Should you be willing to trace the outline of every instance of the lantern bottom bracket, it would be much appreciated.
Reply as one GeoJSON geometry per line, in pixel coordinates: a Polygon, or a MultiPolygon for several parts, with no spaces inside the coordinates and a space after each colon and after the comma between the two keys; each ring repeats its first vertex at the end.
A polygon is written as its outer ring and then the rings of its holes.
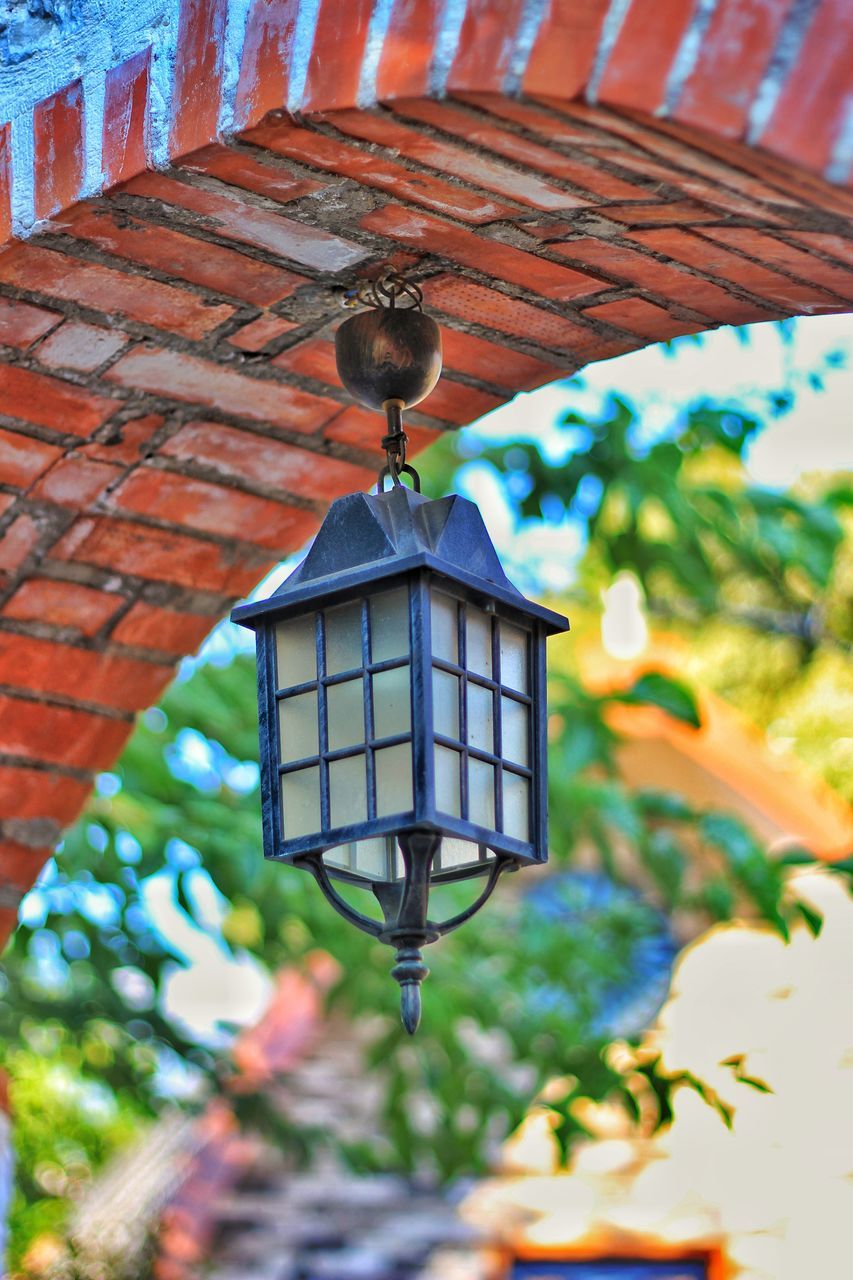
{"type": "Polygon", "coordinates": [[[401,987],[401,1018],[406,1031],[412,1036],[419,1026],[421,1015],[420,985],[430,972],[421,955],[421,948],[459,927],[476,914],[491,896],[503,871],[516,868],[514,859],[496,855],[482,892],[468,908],[441,923],[430,921],[427,913],[432,865],[440,850],[443,836],[435,831],[416,831],[399,835],[399,844],[405,871],[403,880],[391,883],[375,883],[372,888],[384,916],[382,923],[362,914],[348,904],[334,888],[320,854],[307,857],[301,863],[314,877],[327,900],[340,915],[365,933],[396,948],[396,962],[390,973],[401,987]]]}

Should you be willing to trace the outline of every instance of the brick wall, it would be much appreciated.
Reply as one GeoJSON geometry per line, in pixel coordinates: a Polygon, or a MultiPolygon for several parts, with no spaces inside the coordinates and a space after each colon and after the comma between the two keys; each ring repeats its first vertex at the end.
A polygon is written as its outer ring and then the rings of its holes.
{"type": "MultiPolygon", "coordinates": [[[[618,31],[608,5],[437,4],[348,5],[346,27],[330,0],[314,7],[315,25],[306,27],[306,4],[249,4],[237,57],[229,6],[195,0],[180,6],[179,57],[171,83],[171,168],[145,172],[160,94],[152,93],[152,54],[141,51],[106,75],[98,156],[111,193],[72,203],[92,170],[92,121],[84,74],[36,106],[32,126],[37,234],[0,250],[0,934],[13,926],[16,902],[87,795],[94,773],[115,761],[139,709],[157,699],[181,654],[192,651],[232,602],[315,529],[331,498],[372,483],[382,423],[347,402],[335,374],[332,341],[344,291],[390,258],[417,277],[444,333],[446,376],[410,421],[417,447],[528,389],[601,359],[680,334],[790,315],[849,310],[853,299],[853,194],[817,174],[828,166],[802,156],[798,165],[749,144],[747,97],[769,91],[756,45],[723,40],[735,6],[719,3],[686,75],[683,48],[692,28],[676,3],[668,26],[646,21],[659,42],[631,83],[631,32],[646,8],[636,0],[618,31]],[[244,132],[213,144],[226,100],[244,132]],[[309,116],[262,115],[297,93],[309,116]],[[464,14],[453,43],[435,15],[464,14]],[[395,99],[385,106],[352,107],[377,92],[395,99]],[[697,127],[697,104],[705,93],[709,110],[697,127]],[[573,53],[560,71],[554,50],[573,53]]],[[[802,105],[821,137],[843,32],[843,14],[802,105]]],[[[746,26],[774,49],[803,7],[763,4],[746,26]]],[[[828,6],[812,6],[800,54],[785,45],[787,74],[797,76],[828,6]]],[[[778,84],[772,121],[786,98],[778,84]]]]}

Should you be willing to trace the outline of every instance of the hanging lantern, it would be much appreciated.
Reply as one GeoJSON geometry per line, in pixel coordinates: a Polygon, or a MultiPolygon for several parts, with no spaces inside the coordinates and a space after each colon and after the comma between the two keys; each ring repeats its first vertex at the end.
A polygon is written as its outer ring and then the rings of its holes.
{"type": "Polygon", "coordinates": [[[264,856],[309,870],[332,905],[350,923],[395,948],[404,1026],[413,1034],[420,1019],[420,983],[428,974],[420,949],[469,919],[488,899],[503,871],[547,860],[545,640],[569,625],[564,617],[525,599],[506,578],[476,505],[458,495],[430,501],[420,494],[417,474],[407,462],[401,411],[428,395],[441,372],[440,333],[434,321],[422,314],[416,287],[392,274],[370,289],[371,309],[344,321],[337,334],[338,367],[343,383],[360,401],[387,413],[386,460],[374,495],[353,494],[334,501],[306,558],[270,599],[234,609],[232,619],[257,633],[264,856]],[[432,884],[484,877],[482,892],[468,909],[453,918],[434,922],[427,913],[432,884]],[[339,891],[344,882],[373,893],[382,913],[381,922],[356,909],[339,891]],[[415,305],[396,305],[407,296],[415,305]]]}

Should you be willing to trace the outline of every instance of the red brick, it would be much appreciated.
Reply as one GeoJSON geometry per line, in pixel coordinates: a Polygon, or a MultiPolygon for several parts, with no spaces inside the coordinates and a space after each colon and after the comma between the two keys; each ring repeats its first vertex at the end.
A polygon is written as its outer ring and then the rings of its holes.
{"type": "Polygon", "coordinates": [[[12,574],[21,566],[37,545],[40,537],[39,525],[28,514],[20,514],[7,527],[0,538],[0,574],[12,574]]]}
{"type": "Polygon", "coordinates": [[[602,141],[613,146],[613,136],[587,125],[570,122],[558,115],[551,115],[528,102],[523,102],[497,94],[489,94],[473,92],[456,92],[453,97],[472,107],[521,126],[528,131],[537,134],[552,143],[573,147],[596,145],[602,141]]]}
{"type": "Polygon", "coordinates": [[[569,98],[580,95],[587,85],[599,42],[605,15],[609,6],[608,0],[552,0],[540,25],[523,78],[523,88],[526,93],[550,93],[569,98]]]}
{"type": "Polygon", "coordinates": [[[62,321],[62,315],[18,300],[4,298],[0,298],[0,344],[23,350],[62,321]]]}
{"type": "Polygon", "coordinates": [[[48,848],[35,849],[12,841],[0,840],[0,885],[22,891],[29,890],[44,864],[51,855],[52,850],[48,848]]]}
{"type": "Polygon", "coordinates": [[[227,339],[229,344],[248,352],[259,352],[266,346],[297,326],[293,322],[273,314],[266,314],[240,328],[227,339]]]}
{"type": "Polygon", "coordinates": [[[139,468],[126,479],[112,497],[118,509],[225,537],[237,538],[283,554],[296,550],[316,530],[317,522],[312,512],[190,477],[152,468],[139,468]]]}
{"type": "Polygon", "coordinates": [[[153,702],[171,676],[171,667],[116,656],[34,637],[0,632],[0,684],[39,693],[65,697],[127,711],[134,711],[153,702]]]}
{"type": "Polygon", "coordinates": [[[722,216],[721,212],[689,201],[672,201],[620,207],[616,206],[609,206],[601,212],[608,218],[631,227],[639,227],[649,225],[683,225],[720,222],[722,216]]]}
{"type": "Polygon", "coordinates": [[[133,729],[132,723],[102,716],[74,708],[58,707],[0,694],[0,751],[10,755],[81,769],[104,769],[113,764],[133,729]]]}
{"type": "Polygon", "coordinates": [[[184,0],[179,8],[180,16],[172,102],[172,116],[170,134],[170,155],[179,156],[212,140],[217,135],[221,88],[221,59],[224,46],[227,11],[227,0],[184,0]]]}
{"type": "Polygon", "coordinates": [[[85,802],[90,789],[89,783],[47,770],[0,764],[0,819],[12,818],[25,819],[48,817],[64,825],[74,820],[85,802]]]}
{"type": "Polygon", "coordinates": [[[416,213],[400,206],[387,205],[363,217],[360,224],[364,228],[402,243],[431,252],[553,300],[563,301],[597,292],[607,286],[585,273],[568,269],[534,255],[496,241],[481,239],[472,232],[455,227],[428,215],[416,213]]]}
{"type": "Polygon", "coordinates": [[[502,387],[511,395],[520,390],[527,390],[559,377],[561,372],[556,366],[514,350],[446,326],[442,326],[442,339],[445,367],[502,387]]]}
{"type": "Polygon", "coordinates": [[[785,234],[803,244],[808,248],[814,248],[827,255],[847,264],[853,269],[853,240],[837,235],[826,233],[806,231],[790,231],[785,234]]]}
{"type": "Polygon", "coordinates": [[[229,596],[238,596],[253,588],[270,566],[270,557],[249,557],[244,546],[239,551],[201,539],[126,520],[109,517],[84,517],[77,521],[68,532],[51,550],[51,556],[61,560],[75,560],[114,571],[202,590],[209,590],[229,596]]]}
{"type": "Polygon", "coordinates": [[[95,394],[51,376],[32,372],[15,366],[0,364],[0,403],[6,415],[63,433],[85,436],[104,423],[119,406],[117,401],[95,394]]]}
{"type": "Polygon", "coordinates": [[[380,101],[388,98],[426,94],[429,90],[430,70],[435,41],[444,7],[442,0],[398,0],[394,6],[380,57],[376,81],[376,96],[380,101]]]}
{"type": "Polygon", "coordinates": [[[16,496],[8,493],[0,493],[0,516],[1,518],[16,501],[16,496]]]}
{"type": "MultiPolygon", "coordinates": [[[[385,432],[384,419],[378,414],[356,406],[345,409],[324,427],[323,438],[374,454],[378,463],[381,457],[381,440],[385,432]]],[[[409,439],[409,452],[414,454],[425,448],[441,435],[441,431],[421,426],[415,426],[406,422],[406,433],[409,439]]]]}
{"type": "Polygon", "coordinates": [[[206,191],[160,174],[149,173],[137,177],[121,189],[125,193],[159,200],[167,206],[176,206],[201,216],[220,234],[230,239],[264,249],[321,271],[335,272],[348,268],[363,260],[366,254],[360,247],[321,229],[245,203],[231,193],[206,191]]]}
{"type": "Polygon", "coordinates": [[[261,306],[277,302],[291,295],[299,285],[306,283],[305,277],[247,256],[235,250],[209,243],[170,229],[141,222],[92,205],[82,205],[67,216],[66,227],[70,234],[95,245],[104,251],[229,296],[261,306]]]}
{"type": "Polygon", "coordinates": [[[366,489],[376,479],[372,470],[275,440],[211,422],[192,422],[183,427],[162,449],[165,454],[190,462],[195,462],[227,478],[279,488],[308,499],[327,502],[345,493],[366,489]]]}
{"type": "Polygon", "coordinates": [[[271,360],[272,365],[336,387],[342,386],[337,370],[334,343],[326,339],[313,337],[286,350],[271,360]]]}
{"type": "Polygon", "coordinates": [[[675,118],[727,137],[741,137],[746,127],[749,111],[774,51],[779,34],[792,7],[793,0],[771,0],[745,5],[742,0],[722,0],[713,10],[708,28],[703,36],[694,68],[687,80],[674,111],[675,118]]]}
{"type": "Polygon", "coordinates": [[[4,243],[10,236],[12,231],[11,200],[12,171],[11,164],[11,125],[7,123],[0,127],[0,243],[4,243]]]}
{"type": "Polygon", "coordinates": [[[122,476],[122,468],[81,456],[69,455],[57,462],[38,482],[29,495],[34,499],[83,510],[92,503],[122,476]]]}
{"type": "Polygon", "coordinates": [[[673,61],[695,12],[694,0],[635,0],[629,7],[604,70],[598,93],[599,100],[608,105],[627,106],[652,114],[663,104],[666,85],[673,61]]]}
{"type": "Polygon", "coordinates": [[[102,163],[105,187],[110,187],[128,179],[146,168],[148,160],[148,113],[150,49],[147,48],[106,72],[102,149],[102,163]]]}
{"type": "Polygon", "coordinates": [[[835,146],[849,118],[850,68],[853,63],[853,24],[849,0],[822,0],[800,43],[797,61],[787,77],[767,126],[758,141],[761,146],[819,173],[823,173],[832,159],[835,146]]]}
{"type": "Polygon", "coordinates": [[[373,0],[348,0],[344,21],[339,0],[320,0],[313,42],[302,101],[302,110],[309,111],[354,106],[357,101],[360,74],[373,6],[373,0]]]}
{"type": "Polygon", "coordinates": [[[219,410],[244,418],[279,427],[290,432],[309,433],[317,429],[338,410],[336,402],[270,380],[248,377],[236,371],[187,354],[161,349],[140,347],[124,356],[104,376],[121,385],[219,410]]]}
{"type": "Polygon", "coordinates": [[[29,244],[21,244],[10,248],[0,256],[0,281],[32,292],[89,306],[108,315],[115,315],[194,339],[202,338],[215,329],[235,311],[228,305],[209,305],[207,301],[183,289],[93,263],[81,261],[66,255],[29,244]]]}
{"type": "Polygon", "coordinates": [[[771,263],[800,278],[832,291],[839,297],[853,304],[853,271],[834,266],[813,255],[795,247],[775,237],[751,228],[726,228],[705,229],[704,234],[713,240],[745,253],[765,263],[771,263]]]}
{"type": "Polygon", "coordinates": [[[113,427],[110,437],[102,441],[95,441],[81,447],[78,451],[86,456],[107,462],[129,464],[137,462],[140,457],[144,457],[149,449],[151,439],[163,425],[165,419],[160,415],[152,414],[123,422],[113,427]]]}
{"type": "Polygon", "coordinates": [[[63,454],[61,449],[26,436],[0,428],[0,483],[23,489],[27,488],[63,454]]]}
{"type": "Polygon", "coordinates": [[[524,12],[524,0],[503,0],[497,7],[492,0],[468,0],[463,23],[460,30],[456,54],[448,76],[447,87],[500,91],[509,70],[515,43],[515,35],[524,12]]]}
{"type": "Polygon", "coordinates": [[[255,123],[270,111],[283,107],[287,99],[290,57],[300,0],[252,0],[247,18],[241,65],[234,108],[236,128],[243,129],[255,123]]]}
{"type": "MultiPolygon", "coordinates": [[[[432,137],[387,116],[375,115],[359,111],[335,113],[323,118],[346,134],[390,148],[412,161],[435,168],[521,204],[541,210],[550,211],[576,207],[587,202],[530,174],[526,174],[476,153],[432,137]]],[[[460,135],[471,143],[478,140],[470,135],[476,128],[476,120],[455,109],[436,104],[406,101],[392,104],[404,114],[411,114],[432,124],[431,116],[438,115],[442,120],[441,128],[460,135]],[[451,128],[454,115],[462,117],[465,128],[451,128]],[[443,122],[446,114],[450,123],[443,122]]],[[[521,151],[528,145],[514,135],[506,135],[521,151]]],[[[499,216],[505,216],[509,211],[504,208],[499,216]]],[[[362,164],[370,160],[362,154],[362,164]]],[[[406,194],[398,189],[392,194],[406,194]]]]}
{"type": "Polygon", "coordinates": [[[761,264],[739,256],[714,243],[706,237],[675,229],[629,232],[631,238],[655,250],[706,273],[734,283],[792,313],[816,313],[841,310],[840,303],[814,286],[798,284],[761,264]]]}
{"type": "Polygon", "coordinates": [[[0,908],[0,951],[2,951],[3,946],[16,930],[18,922],[18,912],[16,908],[0,908]]]}
{"type": "MultiPolygon", "coordinates": [[[[590,238],[583,238],[560,245],[553,245],[552,250],[578,262],[608,271],[622,283],[626,282],[651,291],[668,300],[690,308],[709,319],[728,324],[742,324],[773,318],[773,313],[733,297],[719,286],[697,278],[672,264],[661,262],[652,257],[624,247],[590,238]]],[[[673,234],[668,232],[635,233],[635,237],[673,234]]]]}
{"type": "Polygon", "coordinates": [[[313,180],[294,177],[282,169],[263,162],[249,152],[218,144],[214,144],[193,153],[180,162],[180,167],[192,172],[210,176],[228,185],[244,189],[281,203],[288,203],[323,189],[323,184],[313,180]]]}
{"type": "MultiPolygon", "coordinates": [[[[458,187],[430,175],[414,173],[386,157],[364,151],[318,133],[283,122],[274,121],[246,135],[248,139],[276,153],[328,171],[350,177],[362,184],[374,187],[432,209],[454,215],[467,222],[484,223],[510,215],[513,211],[509,206],[498,204],[462,187],[458,187]]],[[[327,118],[336,125],[342,116],[337,113],[327,118]]]]}
{"type": "Polygon", "coordinates": [[[218,621],[217,617],[190,613],[158,607],[138,600],[116,626],[112,634],[113,640],[124,645],[155,650],[175,655],[194,653],[218,621]]]}
{"type": "MultiPolygon", "coordinates": [[[[647,191],[581,160],[569,157],[478,119],[466,112],[444,103],[409,100],[392,104],[396,111],[508,158],[515,163],[535,169],[608,199],[636,199],[647,195],[647,191]]],[[[497,170],[499,177],[492,188],[525,204],[548,211],[588,205],[590,200],[538,182],[528,174],[521,174],[480,159],[468,152],[447,148],[458,153],[458,176],[485,186],[490,185],[480,179],[481,165],[497,170]],[[511,183],[505,175],[512,174],[511,183]]],[[[375,129],[374,118],[363,114],[359,127],[375,129]]],[[[444,145],[425,139],[433,147],[444,145]]],[[[438,165],[451,171],[446,163],[438,165]]],[[[424,137],[410,130],[418,138],[424,137]]]]}
{"type": "Polygon", "coordinates": [[[502,399],[483,391],[443,378],[424,401],[419,404],[418,410],[427,415],[455,425],[465,425],[498,407],[503,403],[502,399]]]}
{"type": "Polygon", "coordinates": [[[585,358],[591,357],[597,338],[593,330],[574,321],[450,274],[425,282],[424,295],[429,305],[467,322],[472,322],[523,340],[531,341],[560,352],[567,366],[572,366],[581,355],[585,358]]]}
{"type": "Polygon", "coordinates": [[[699,332],[703,326],[696,323],[674,317],[663,308],[639,298],[629,298],[592,307],[585,310],[584,315],[618,327],[628,332],[653,341],[664,341],[683,334],[699,332]]]}
{"type": "Polygon", "coordinates": [[[81,372],[90,372],[106,362],[128,343],[127,335],[119,331],[99,327],[80,322],[67,321],[48,338],[38,349],[38,358],[41,363],[56,368],[66,368],[81,372]]]}
{"type": "Polygon", "coordinates": [[[54,626],[73,628],[87,636],[92,636],[119,610],[124,602],[123,597],[73,582],[42,577],[33,577],[22,583],[2,609],[3,616],[22,621],[43,622],[54,626]]]}
{"type": "Polygon", "coordinates": [[[34,146],[34,197],[36,218],[44,219],[69,206],[80,196],[83,172],[83,90],[81,81],[77,80],[36,105],[33,114],[34,146]]]}

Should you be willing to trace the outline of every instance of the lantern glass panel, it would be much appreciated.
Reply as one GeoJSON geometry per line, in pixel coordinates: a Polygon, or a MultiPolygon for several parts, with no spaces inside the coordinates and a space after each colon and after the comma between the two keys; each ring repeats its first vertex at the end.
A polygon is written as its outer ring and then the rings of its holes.
{"type": "Polygon", "coordinates": [[[411,691],[410,668],[408,664],[401,667],[396,667],[374,674],[372,678],[374,733],[376,740],[409,733],[411,729],[411,691]]]}
{"type": "Polygon", "coordinates": [[[501,681],[503,685],[526,694],[528,690],[528,634],[502,620],[500,626],[501,681]]]}
{"type": "Polygon", "coordinates": [[[440,592],[433,592],[431,598],[431,644],[433,656],[455,665],[458,661],[458,604],[456,600],[440,592]]]}
{"type": "Polygon", "coordinates": [[[362,606],[360,600],[325,612],[325,627],[326,675],[332,675],[362,668],[362,606]]]}
{"type": "Polygon", "coordinates": [[[434,730],[437,734],[457,740],[460,736],[459,715],[459,677],[438,668],[433,668],[433,704],[434,730]]]}
{"type": "Polygon", "coordinates": [[[530,840],[530,785],[528,779],[505,769],[503,773],[503,826],[505,834],[519,840],[526,842],[530,840]]]}
{"type": "Polygon", "coordinates": [[[320,829],[320,790],[319,767],[313,766],[282,775],[282,818],[284,838],[288,840],[314,833],[320,829]]]}
{"type": "Polygon", "coordinates": [[[409,603],[407,588],[378,593],[370,599],[371,659],[373,663],[377,663],[408,656],[410,652],[409,625],[409,603]]]}
{"type": "Polygon", "coordinates": [[[495,771],[494,766],[470,756],[468,763],[468,792],[469,820],[479,826],[491,829],[495,829],[495,771]]]}
{"type": "Polygon", "coordinates": [[[410,811],[413,804],[411,747],[408,742],[390,747],[379,749],[374,754],[374,760],[376,787],[376,804],[377,818],[410,811]]]}
{"type": "Polygon", "coordinates": [[[492,620],[491,616],[470,605],[466,609],[467,617],[466,640],[466,666],[468,670],[491,679],[493,670],[492,651],[492,620]]]}
{"type": "Polygon", "coordinates": [[[365,756],[363,752],[329,762],[328,770],[329,782],[330,816],[332,829],[366,821],[367,817],[367,789],[365,756]]]}
{"type": "Polygon", "coordinates": [[[501,699],[502,742],[502,755],[505,759],[524,766],[529,764],[529,710],[526,705],[505,696],[501,699]]]}
{"type": "Polygon", "coordinates": [[[468,710],[467,721],[469,746],[490,754],[494,752],[493,692],[489,689],[469,681],[467,687],[468,710]]]}
{"type": "Polygon", "coordinates": [[[444,746],[435,745],[435,800],[437,810],[456,817],[461,817],[460,753],[444,746]]]}
{"type": "Polygon", "coordinates": [[[363,679],[359,678],[326,686],[326,692],[328,727],[328,747],[331,752],[365,743],[364,711],[364,692],[363,679]]]}
{"type": "Polygon", "coordinates": [[[291,687],[316,680],[317,676],[316,659],[316,642],[315,615],[311,615],[284,622],[276,627],[277,675],[277,684],[279,688],[291,687]]]}
{"type": "Polygon", "coordinates": [[[312,690],[307,692],[284,698],[279,703],[279,716],[281,751],[281,759],[284,764],[317,756],[319,748],[317,692],[312,690]]]}

